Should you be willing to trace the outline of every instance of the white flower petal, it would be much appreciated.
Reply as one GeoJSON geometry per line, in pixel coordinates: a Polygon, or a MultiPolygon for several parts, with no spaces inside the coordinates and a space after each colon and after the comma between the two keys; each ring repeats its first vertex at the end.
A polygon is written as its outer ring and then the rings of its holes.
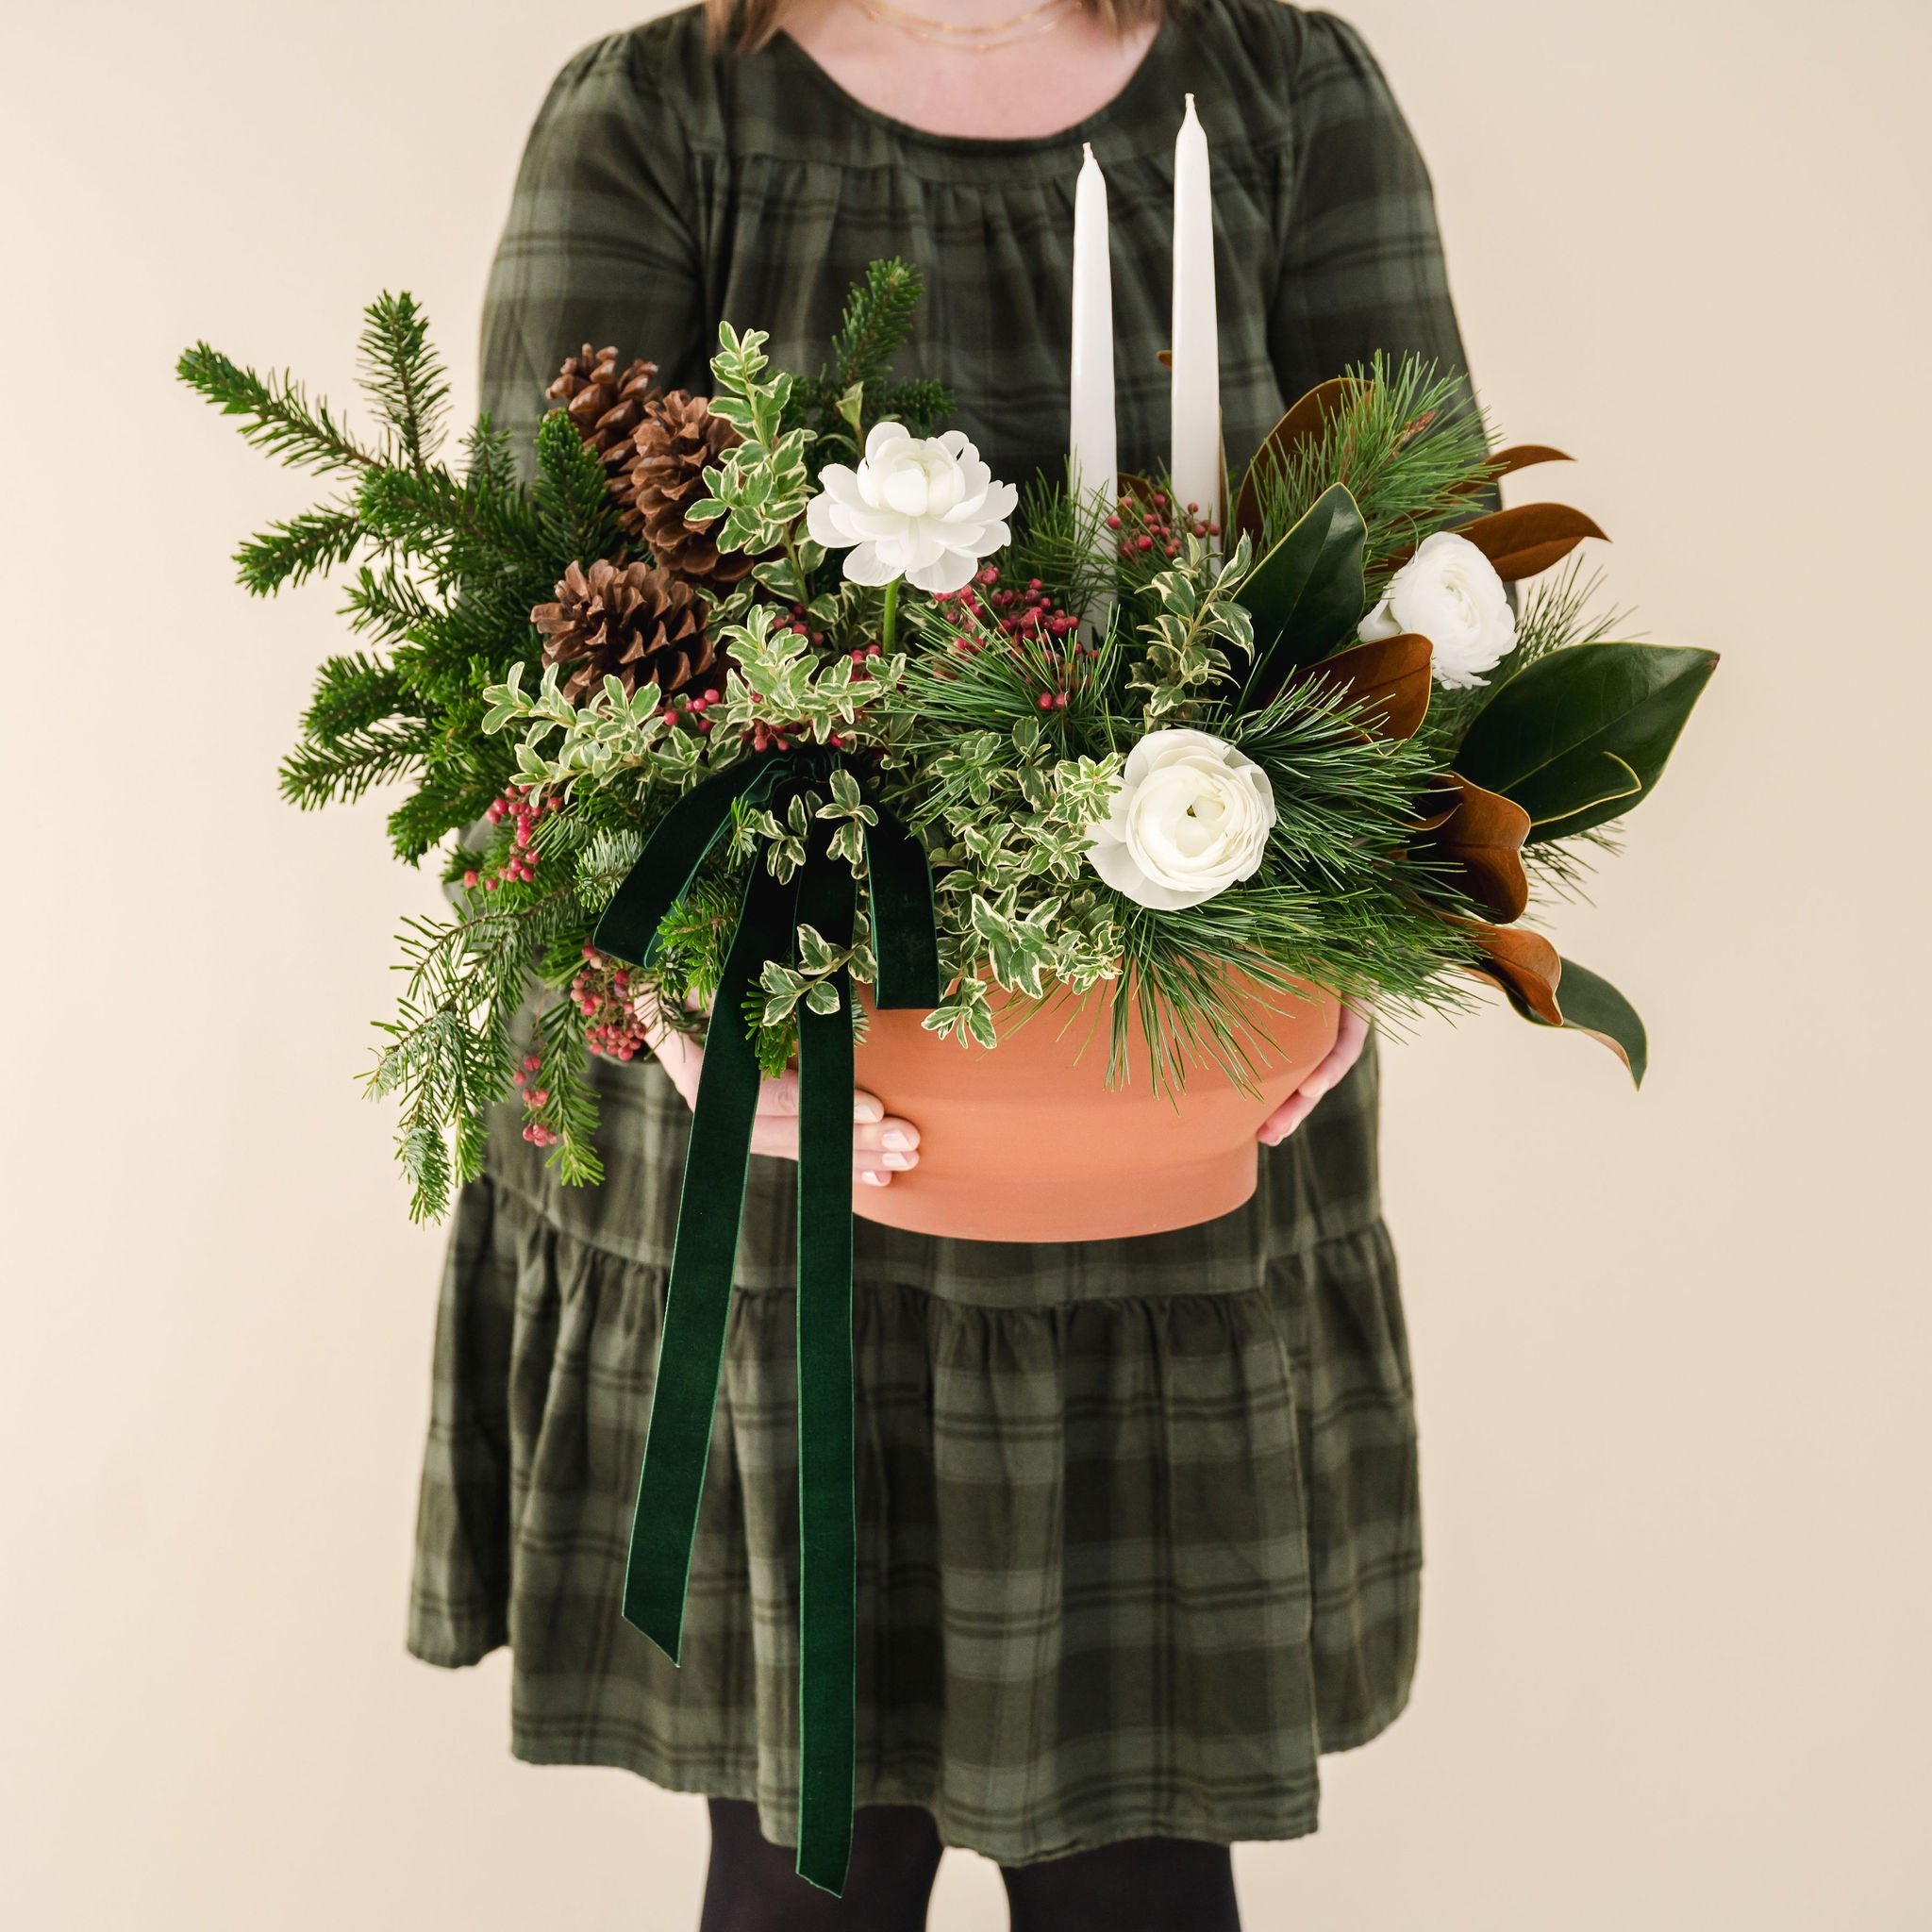
{"type": "Polygon", "coordinates": [[[861,585],[876,587],[891,582],[903,575],[902,567],[885,555],[876,543],[863,541],[849,552],[844,561],[843,574],[848,580],[861,585]]]}

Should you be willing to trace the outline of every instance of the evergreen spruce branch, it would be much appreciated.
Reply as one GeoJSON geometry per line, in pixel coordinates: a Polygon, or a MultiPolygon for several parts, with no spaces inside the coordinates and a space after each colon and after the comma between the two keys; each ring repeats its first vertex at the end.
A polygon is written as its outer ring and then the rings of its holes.
{"type": "Polygon", "coordinates": [[[358,508],[375,541],[428,565],[441,582],[515,574],[554,576],[559,566],[542,542],[534,506],[522,491],[506,489],[490,474],[459,480],[433,462],[419,472],[385,465],[366,473],[358,492],[358,508]]]}
{"type": "Polygon", "coordinates": [[[354,632],[391,643],[435,620],[439,612],[413,579],[399,570],[392,558],[378,568],[366,564],[359,569],[356,583],[348,589],[342,609],[354,632]]]}
{"type": "Polygon", "coordinates": [[[864,279],[850,291],[841,325],[833,341],[833,385],[839,392],[875,382],[888,374],[893,358],[910,338],[913,317],[923,294],[923,277],[916,267],[897,258],[870,262],[864,279]]]}
{"type": "Polygon", "coordinates": [[[287,373],[260,375],[200,341],[182,355],[176,363],[176,376],[227,414],[247,418],[240,426],[245,441],[291,465],[301,465],[321,474],[368,471],[379,466],[380,457],[358,441],[338,422],[325,399],[310,400],[302,387],[287,373]]]}
{"type": "MultiPolygon", "coordinates": [[[[510,1092],[515,1067],[514,1024],[534,975],[537,961],[586,929],[573,886],[508,885],[491,895],[463,894],[454,921],[410,920],[401,936],[407,984],[395,1020],[378,1024],[386,1041],[365,1084],[372,1094],[403,1096],[397,1153],[412,1183],[412,1218],[436,1219],[447,1211],[452,1189],[478,1171],[488,1108],[510,1092]]],[[[580,1174],[596,1159],[580,1098],[569,1096],[565,1079],[555,1095],[577,1140],[570,1163],[580,1174]]],[[[552,1033],[566,1067],[574,1039],[567,1027],[552,1033]]]]}
{"type": "Polygon", "coordinates": [[[508,433],[499,428],[487,412],[480,415],[461,441],[462,471],[466,483],[473,488],[512,492],[518,486],[518,471],[515,452],[508,433]]]}
{"type": "Polygon", "coordinates": [[[809,428],[822,445],[814,458],[817,468],[831,455],[858,455],[868,424],[887,419],[904,421],[916,434],[930,435],[952,414],[956,400],[948,387],[934,380],[888,381],[892,359],[911,338],[914,314],[923,293],[923,276],[913,265],[897,258],[874,261],[849,291],[841,322],[830,344],[830,358],[816,376],[799,378],[788,398],[788,422],[794,426],[809,428]]]}
{"type": "Polygon", "coordinates": [[[335,747],[349,734],[375,727],[398,716],[424,716],[418,702],[403,688],[392,666],[360,652],[328,658],[321,668],[315,691],[302,721],[303,733],[323,747],[335,747]]]}
{"type": "Polygon", "coordinates": [[[872,412],[875,420],[889,419],[904,422],[916,435],[930,436],[938,432],[958,407],[954,391],[943,383],[930,379],[916,379],[889,384],[879,390],[873,403],[872,412]]]}
{"type": "Polygon", "coordinates": [[[322,506],[284,522],[279,522],[243,542],[235,557],[240,583],[254,596],[271,596],[285,586],[298,586],[313,575],[325,575],[350,561],[366,535],[360,519],[352,506],[322,506]]]}
{"type": "Polygon", "coordinates": [[[595,1145],[599,1118],[598,1097],[588,1080],[587,1020],[569,999],[552,999],[538,1012],[535,1022],[535,1045],[539,1065],[525,1083],[525,1092],[541,1091],[544,1098],[533,1107],[526,1099],[526,1119],[555,1136],[545,1162],[568,1187],[601,1185],[606,1174],[595,1145]]]}
{"type": "Polygon", "coordinates": [[[511,778],[509,761],[487,762],[465,740],[458,739],[458,748],[450,748],[446,740],[439,739],[438,745],[442,754],[428,764],[418,789],[390,814],[386,826],[393,849],[406,862],[416,864],[453,832],[458,832],[483,815],[511,778]]]}
{"type": "Polygon", "coordinates": [[[420,767],[431,737],[421,720],[397,720],[370,727],[343,730],[325,742],[306,739],[285,758],[280,768],[279,789],[284,797],[304,810],[358,799],[373,787],[405,777],[420,767]]]}
{"type": "Polygon", "coordinates": [[[619,545],[620,532],[605,467],[597,452],[579,435],[567,411],[556,409],[541,420],[537,436],[537,472],[533,493],[539,525],[547,554],[569,560],[592,560],[611,555],[619,545]]]}
{"type": "Polygon", "coordinates": [[[444,369],[429,341],[427,318],[410,294],[384,292],[365,309],[365,324],[359,345],[363,385],[390,429],[395,455],[405,466],[421,474],[441,441],[450,391],[444,369]]]}

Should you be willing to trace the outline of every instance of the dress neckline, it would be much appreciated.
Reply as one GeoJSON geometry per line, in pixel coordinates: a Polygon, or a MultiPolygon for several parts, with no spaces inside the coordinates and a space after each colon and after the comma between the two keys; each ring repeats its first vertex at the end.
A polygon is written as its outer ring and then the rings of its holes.
{"type": "Polygon", "coordinates": [[[1097,139],[1152,81],[1157,59],[1166,52],[1176,25],[1172,14],[1163,21],[1136,65],[1116,93],[1083,120],[1065,128],[1034,137],[980,137],[940,133],[893,117],[867,105],[847,90],[790,34],[781,30],[768,45],[854,117],[905,142],[942,152],[986,156],[1018,156],[1051,152],[1097,139]]]}

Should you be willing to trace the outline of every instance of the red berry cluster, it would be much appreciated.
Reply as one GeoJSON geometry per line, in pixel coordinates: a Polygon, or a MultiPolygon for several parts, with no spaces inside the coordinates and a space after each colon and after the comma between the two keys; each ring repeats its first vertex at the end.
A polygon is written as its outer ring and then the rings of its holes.
{"type": "Polygon", "coordinates": [[[529,1085],[530,1076],[540,1071],[541,1059],[536,1055],[526,1056],[512,1078],[521,1091],[526,1117],[522,1138],[537,1146],[546,1147],[556,1143],[560,1137],[557,1132],[541,1124],[536,1117],[548,1099],[548,1090],[529,1085]]]}
{"type": "Polygon", "coordinates": [[[813,644],[818,645],[824,642],[824,633],[810,630],[806,606],[795,602],[791,608],[789,620],[775,627],[778,632],[788,631],[806,638],[813,644]]]}
{"type": "Polygon", "coordinates": [[[514,822],[513,848],[499,871],[485,877],[474,869],[464,872],[463,884],[472,890],[481,884],[485,890],[495,891],[503,883],[527,883],[533,881],[541,852],[535,841],[536,828],[544,810],[561,810],[561,795],[552,794],[547,800],[538,797],[530,788],[512,785],[490,806],[485,815],[491,825],[501,824],[507,818],[514,822]]]}
{"type": "Polygon", "coordinates": [[[1181,512],[1165,491],[1155,491],[1144,502],[1134,495],[1122,495],[1117,512],[1108,517],[1108,529],[1122,534],[1118,552],[1124,559],[1155,552],[1171,558],[1178,556],[1184,535],[1207,538],[1220,535],[1219,523],[1203,518],[1197,505],[1190,502],[1181,512]],[[1184,519],[1177,531],[1174,520],[1177,513],[1184,519]]]}
{"type": "MultiPolygon", "coordinates": [[[[1078,627],[1078,618],[1058,606],[1039,578],[1031,579],[1024,588],[1000,587],[998,566],[984,567],[973,581],[956,592],[939,594],[935,601],[943,607],[950,606],[1013,639],[1043,636],[1055,642],[1073,634],[1078,627]]],[[[961,639],[970,656],[974,648],[970,639],[961,639]]]]}
{"type": "Polygon", "coordinates": [[[645,1030],[634,1008],[628,969],[587,945],[582,949],[586,965],[575,977],[570,991],[571,999],[590,1024],[585,1041],[591,1053],[626,1062],[649,1047],[645,1030]]]}
{"type": "MultiPolygon", "coordinates": [[[[1024,587],[999,588],[999,568],[990,565],[980,571],[974,581],[957,592],[940,594],[936,601],[999,631],[1017,645],[1022,640],[1037,639],[1046,643],[1059,657],[1059,680],[1038,696],[1038,706],[1043,712],[1066,708],[1080,660],[1097,656],[1097,648],[1077,640],[1079,618],[1059,606],[1039,578],[1032,579],[1024,587]]],[[[963,657],[976,657],[983,646],[978,639],[963,634],[955,639],[951,648],[963,657]]]]}
{"type": "Polygon", "coordinates": [[[665,708],[667,717],[674,725],[687,728],[700,735],[708,734],[711,728],[711,721],[703,714],[721,700],[722,694],[717,688],[708,688],[695,694],[685,690],[672,694],[665,708]]]}

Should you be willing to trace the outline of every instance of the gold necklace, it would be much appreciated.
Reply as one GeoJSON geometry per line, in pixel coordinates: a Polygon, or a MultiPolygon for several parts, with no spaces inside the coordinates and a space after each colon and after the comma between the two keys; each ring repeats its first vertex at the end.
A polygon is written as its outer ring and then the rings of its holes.
{"type": "Polygon", "coordinates": [[[1078,11],[1084,0],[1045,0],[1019,14],[999,22],[967,25],[941,22],[891,6],[889,0],[852,0],[852,5],[867,18],[925,43],[974,54],[991,53],[1056,31],[1073,12],[1078,11]]]}

